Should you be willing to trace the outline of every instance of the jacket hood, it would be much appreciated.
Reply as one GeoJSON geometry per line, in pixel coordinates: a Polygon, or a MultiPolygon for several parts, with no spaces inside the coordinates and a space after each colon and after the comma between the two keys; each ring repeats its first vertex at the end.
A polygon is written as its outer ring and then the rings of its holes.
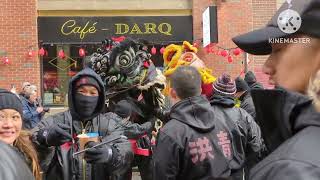
{"type": "Polygon", "coordinates": [[[269,150],[272,151],[278,147],[279,145],[299,131],[309,126],[320,126],[320,115],[315,109],[310,98],[306,96],[299,93],[288,91],[280,88],[273,90],[257,90],[259,89],[252,90],[251,94],[253,99],[256,111],[256,122],[260,125],[263,136],[264,136],[265,142],[269,150]]]}
{"type": "Polygon", "coordinates": [[[179,102],[173,106],[170,113],[170,117],[171,119],[175,119],[189,126],[199,132],[207,132],[212,130],[215,126],[215,122],[214,118],[215,118],[213,110],[208,100],[203,96],[197,96],[189,98],[183,100],[179,102]]]}
{"type": "Polygon", "coordinates": [[[229,108],[230,107],[234,107],[235,105],[235,101],[233,96],[227,95],[223,95],[216,93],[211,97],[210,102],[210,104],[213,105],[217,105],[229,108]]]}
{"type": "Polygon", "coordinates": [[[83,76],[87,76],[91,77],[97,81],[100,88],[98,104],[94,112],[90,118],[87,119],[91,119],[95,117],[101,113],[104,109],[105,101],[105,89],[102,81],[99,75],[95,73],[92,69],[88,68],[85,68],[78,73],[71,79],[69,83],[68,100],[69,109],[73,118],[74,118],[77,120],[81,120],[81,116],[77,113],[74,106],[75,102],[74,100],[75,92],[75,83],[76,83],[78,79],[82,78],[83,76]]]}

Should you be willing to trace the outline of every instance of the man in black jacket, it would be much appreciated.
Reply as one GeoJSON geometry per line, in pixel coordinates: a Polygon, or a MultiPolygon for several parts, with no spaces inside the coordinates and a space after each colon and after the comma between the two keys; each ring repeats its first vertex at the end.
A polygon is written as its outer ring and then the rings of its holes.
{"type": "Polygon", "coordinates": [[[284,3],[266,27],[234,38],[233,41],[246,52],[257,55],[270,55],[264,65],[263,70],[270,78],[269,83],[278,87],[284,87],[273,90],[252,90],[252,95],[256,110],[256,120],[260,125],[267,147],[272,153],[253,168],[250,174],[250,179],[257,180],[275,180],[279,179],[284,180],[315,180],[320,178],[320,159],[319,155],[320,147],[320,116],[313,106],[312,102],[309,97],[305,96],[311,78],[313,78],[319,69],[320,57],[320,0],[294,0],[284,3]],[[289,29],[291,34],[286,34],[289,29]],[[283,23],[277,21],[281,19],[283,23]]]}
{"type": "Polygon", "coordinates": [[[263,85],[261,83],[257,82],[255,75],[252,71],[248,71],[245,75],[244,81],[245,80],[249,86],[250,89],[264,89],[263,85]]]}
{"type": "Polygon", "coordinates": [[[240,107],[245,110],[246,110],[255,120],[256,114],[252,98],[250,93],[250,89],[246,81],[244,81],[241,77],[237,77],[235,80],[237,90],[235,96],[237,98],[241,101],[240,107]]]}
{"type": "MultiPolygon", "coordinates": [[[[110,132],[109,121],[105,115],[100,113],[104,110],[105,98],[103,83],[99,76],[91,69],[85,68],[72,78],[69,84],[69,91],[68,96],[69,110],[49,117],[40,122],[34,130],[33,136],[33,140],[36,146],[39,150],[42,161],[42,166],[47,180],[81,180],[85,179],[90,180],[107,179],[114,174],[120,174],[128,169],[133,156],[129,141],[118,134],[110,132]],[[102,146],[88,150],[82,155],[72,156],[78,150],[79,142],[75,137],[83,132],[88,133],[94,132],[99,134],[103,141],[117,140],[102,146]]],[[[96,142],[88,142],[85,147],[90,148],[97,144],[96,142]]]]}
{"type": "Polygon", "coordinates": [[[235,83],[228,74],[222,74],[213,85],[213,95],[210,100],[211,104],[216,116],[218,116],[220,121],[226,124],[230,131],[232,135],[231,141],[233,145],[233,156],[229,158],[231,162],[230,165],[233,171],[232,175],[234,179],[242,179],[243,175],[243,168],[246,172],[254,165],[258,158],[264,150],[264,144],[261,135],[260,127],[256,123],[251,116],[246,111],[241,108],[235,108],[235,102],[234,95],[236,92],[236,87],[235,83]]]}
{"type": "Polygon", "coordinates": [[[153,172],[155,180],[199,180],[230,177],[231,171],[229,167],[229,161],[227,157],[233,156],[232,148],[230,142],[231,135],[225,125],[219,121],[219,116],[216,116],[210,105],[209,101],[203,96],[201,96],[201,78],[199,72],[193,67],[181,66],[171,75],[170,80],[171,85],[170,94],[172,101],[174,105],[171,109],[170,116],[170,120],[159,132],[153,158],[154,162],[153,172]]]}

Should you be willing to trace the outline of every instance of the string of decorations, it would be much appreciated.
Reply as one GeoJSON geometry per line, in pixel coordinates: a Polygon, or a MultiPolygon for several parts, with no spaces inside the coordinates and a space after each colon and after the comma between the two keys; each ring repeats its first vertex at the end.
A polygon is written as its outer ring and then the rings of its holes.
{"type": "MultiPolygon", "coordinates": [[[[230,48],[225,48],[218,45],[214,43],[212,43],[204,47],[206,53],[215,55],[225,57],[229,63],[233,63],[233,56],[238,56],[242,54],[243,52],[240,48],[236,47],[230,48]]],[[[150,53],[155,56],[159,51],[160,55],[164,53],[165,47],[165,45],[169,44],[173,43],[182,44],[183,41],[168,41],[170,42],[165,42],[164,46],[164,42],[161,43],[157,42],[148,42],[149,45],[152,45],[152,48],[150,49],[150,53]],[[162,46],[159,50],[155,46],[155,45],[162,46]]],[[[48,56],[48,52],[44,47],[42,43],[40,43],[40,47],[37,51],[31,46],[28,47],[27,58],[31,59],[32,58],[36,56],[37,54],[42,57],[44,56],[48,56]]],[[[87,53],[85,47],[86,46],[80,45],[78,51],[79,57],[85,57],[87,53]]],[[[2,56],[2,60],[3,64],[7,65],[10,64],[10,61],[8,57],[7,58],[7,53],[1,53],[0,51],[0,56],[2,56]]],[[[58,57],[62,59],[65,59],[66,55],[63,49],[60,49],[57,54],[57,58],[58,57]]],[[[111,39],[114,41],[119,42],[123,41],[126,37],[125,36],[122,36],[118,37],[112,37],[111,39]]],[[[200,46],[198,42],[202,42],[202,39],[197,39],[193,41],[193,46],[197,48],[201,47],[200,46]]],[[[113,47],[109,47],[107,48],[111,48],[113,47]]]]}

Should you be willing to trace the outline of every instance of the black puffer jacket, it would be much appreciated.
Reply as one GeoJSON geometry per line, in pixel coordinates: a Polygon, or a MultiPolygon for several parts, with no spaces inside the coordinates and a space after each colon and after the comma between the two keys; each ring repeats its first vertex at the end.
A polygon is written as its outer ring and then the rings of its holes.
{"type": "Polygon", "coordinates": [[[108,132],[111,133],[116,133],[120,135],[123,135],[129,138],[130,139],[136,139],[143,135],[151,133],[152,130],[154,126],[154,122],[153,120],[146,122],[142,124],[141,125],[137,123],[133,123],[129,120],[126,121],[124,120],[116,114],[112,112],[109,112],[105,114],[106,117],[109,121],[109,125],[108,132]]]}
{"type": "MultiPolygon", "coordinates": [[[[49,117],[40,122],[33,130],[33,140],[40,153],[41,164],[46,176],[46,180],[71,180],[73,176],[78,180],[86,179],[87,180],[108,179],[112,174],[124,171],[126,171],[130,166],[133,156],[130,143],[128,140],[122,139],[117,144],[111,144],[114,150],[112,159],[110,164],[96,164],[92,165],[88,163],[84,164],[80,157],[72,158],[72,154],[75,150],[69,142],[59,147],[48,147],[40,142],[38,139],[38,132],[43,129],[49,127],[55,123],[62,123],[73,127],[73,135],[80,134],[84,128],[86,132],[98,132],[104,141],[120,135],[108,132],[113,128],[109,126],[109,121],[108,117],[101,113],[104,107],[105,99],[103,84],[99,76],[90,69],[86,68],[72,78],[69,84],[69,91],[68,95],[69,101],[69,110],[49,117]],[[74,96],[72,93],[73,85],[82,75],[90,76],[97,80],[99,84],[102,93],[99,93],[99,102],[92,116],[85,126],[80,120],[81,116],[75,111],[74,104],[74,96]],[[86,177],[83,177],[84,173],[86,177]]],[[[78,142],[75,143],[79,146],[78,142]]]]}
{"type": "Polygon", "coordinates": [[[239,99],[241,102],[240,107],[245,110],[255,119],[256,115],[255,109],[251,95],[249,91],[246,91],[239,99]]]}
{"type": "Polygon", "coordinates": [[[231,135],[228,128],[224,124],[219,121],[220,117],[212,109],[208,100],[203,96],[198,96],[186,99],[179,102],[172,107],[170,115],[170,121],[159,131],[157,142],[153,156],[154,164],[153,171],[155,180],[196,180],[213,179],[219,177],[230,177],[231,171],[229,167],[229,161],[228,157],[233,155],[232,148],[230,143],[231,135]]]}
{"type": "Polygon", "coordinates": [[[221,121],[225,123],[231,130],[233,136],[232,141],[234,149],[234,155],[231,167],[234,171],[241,169],[245,166],[245,163],[248,159],[248,157],[256,157],[255,155],[263,152],[265,147],[261,134],[260,128],[249,114],[244,110],[240,108],[234,108],[235,103],[234,98],[230,96],[223,96],[216,93],[212,98],[210,102],[214,111],[216,115],[219,115],[221,121]],[[237,127],[235,130],[233,127],[235,124],[237,127]]]}
{"type": "Polygon", "coordinates": [[[0,141],[0,179],[3,180],[34,180],[34,177],[27,164],[21,157],[18,153],[18,152],[8,145],[0,141]]]}
{"type": "Polygon", "coordinates": [[[320,150],[320,143],[319,139],[320,135],[320,114],[316,112],[312,104],[312,101],[307,97],[298,93],[290,92],[280,89],[276,90],[256,90],[251,93],[255,104],[257,115],[257,122],[261,125],[261,129],[267,146],[272,153],[262,161],[254,167],[250,173],[250,179],[255,180],[318,180],[320,176],[320,158],[319,154],[320,150]]]}

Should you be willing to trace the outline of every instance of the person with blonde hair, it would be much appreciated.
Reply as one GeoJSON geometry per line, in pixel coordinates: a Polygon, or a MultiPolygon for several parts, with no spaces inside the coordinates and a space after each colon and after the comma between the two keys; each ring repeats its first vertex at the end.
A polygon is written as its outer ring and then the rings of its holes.
{"type": "Polygon", "coordinates": [[[25,96],[21,97],[23,105],[23,118],[24,122],[23,127],[26,129],[32,129],[40,122],[44,112],[44,108],[40,106],[39,108],[37,105],[37,97],[38,99],[37,87],[34,85],[30,85],[26,90],[24,95],[25,96]]]}
{"type": "MultiPolygon", "coordinates": [[[[21,156],[29,167],[33,174],[35,180],[42,180],[40,173],[40,167],[38,161],[38,157],[35,149],[31,141],[29,132],[22,130],[22,123],[23,110],[21,100],[14,94],[4,89],[0,89],[0,141],[12,146],[21,156]]],[[[18,163],[17,166],[21,166],[18,163]]]]}

